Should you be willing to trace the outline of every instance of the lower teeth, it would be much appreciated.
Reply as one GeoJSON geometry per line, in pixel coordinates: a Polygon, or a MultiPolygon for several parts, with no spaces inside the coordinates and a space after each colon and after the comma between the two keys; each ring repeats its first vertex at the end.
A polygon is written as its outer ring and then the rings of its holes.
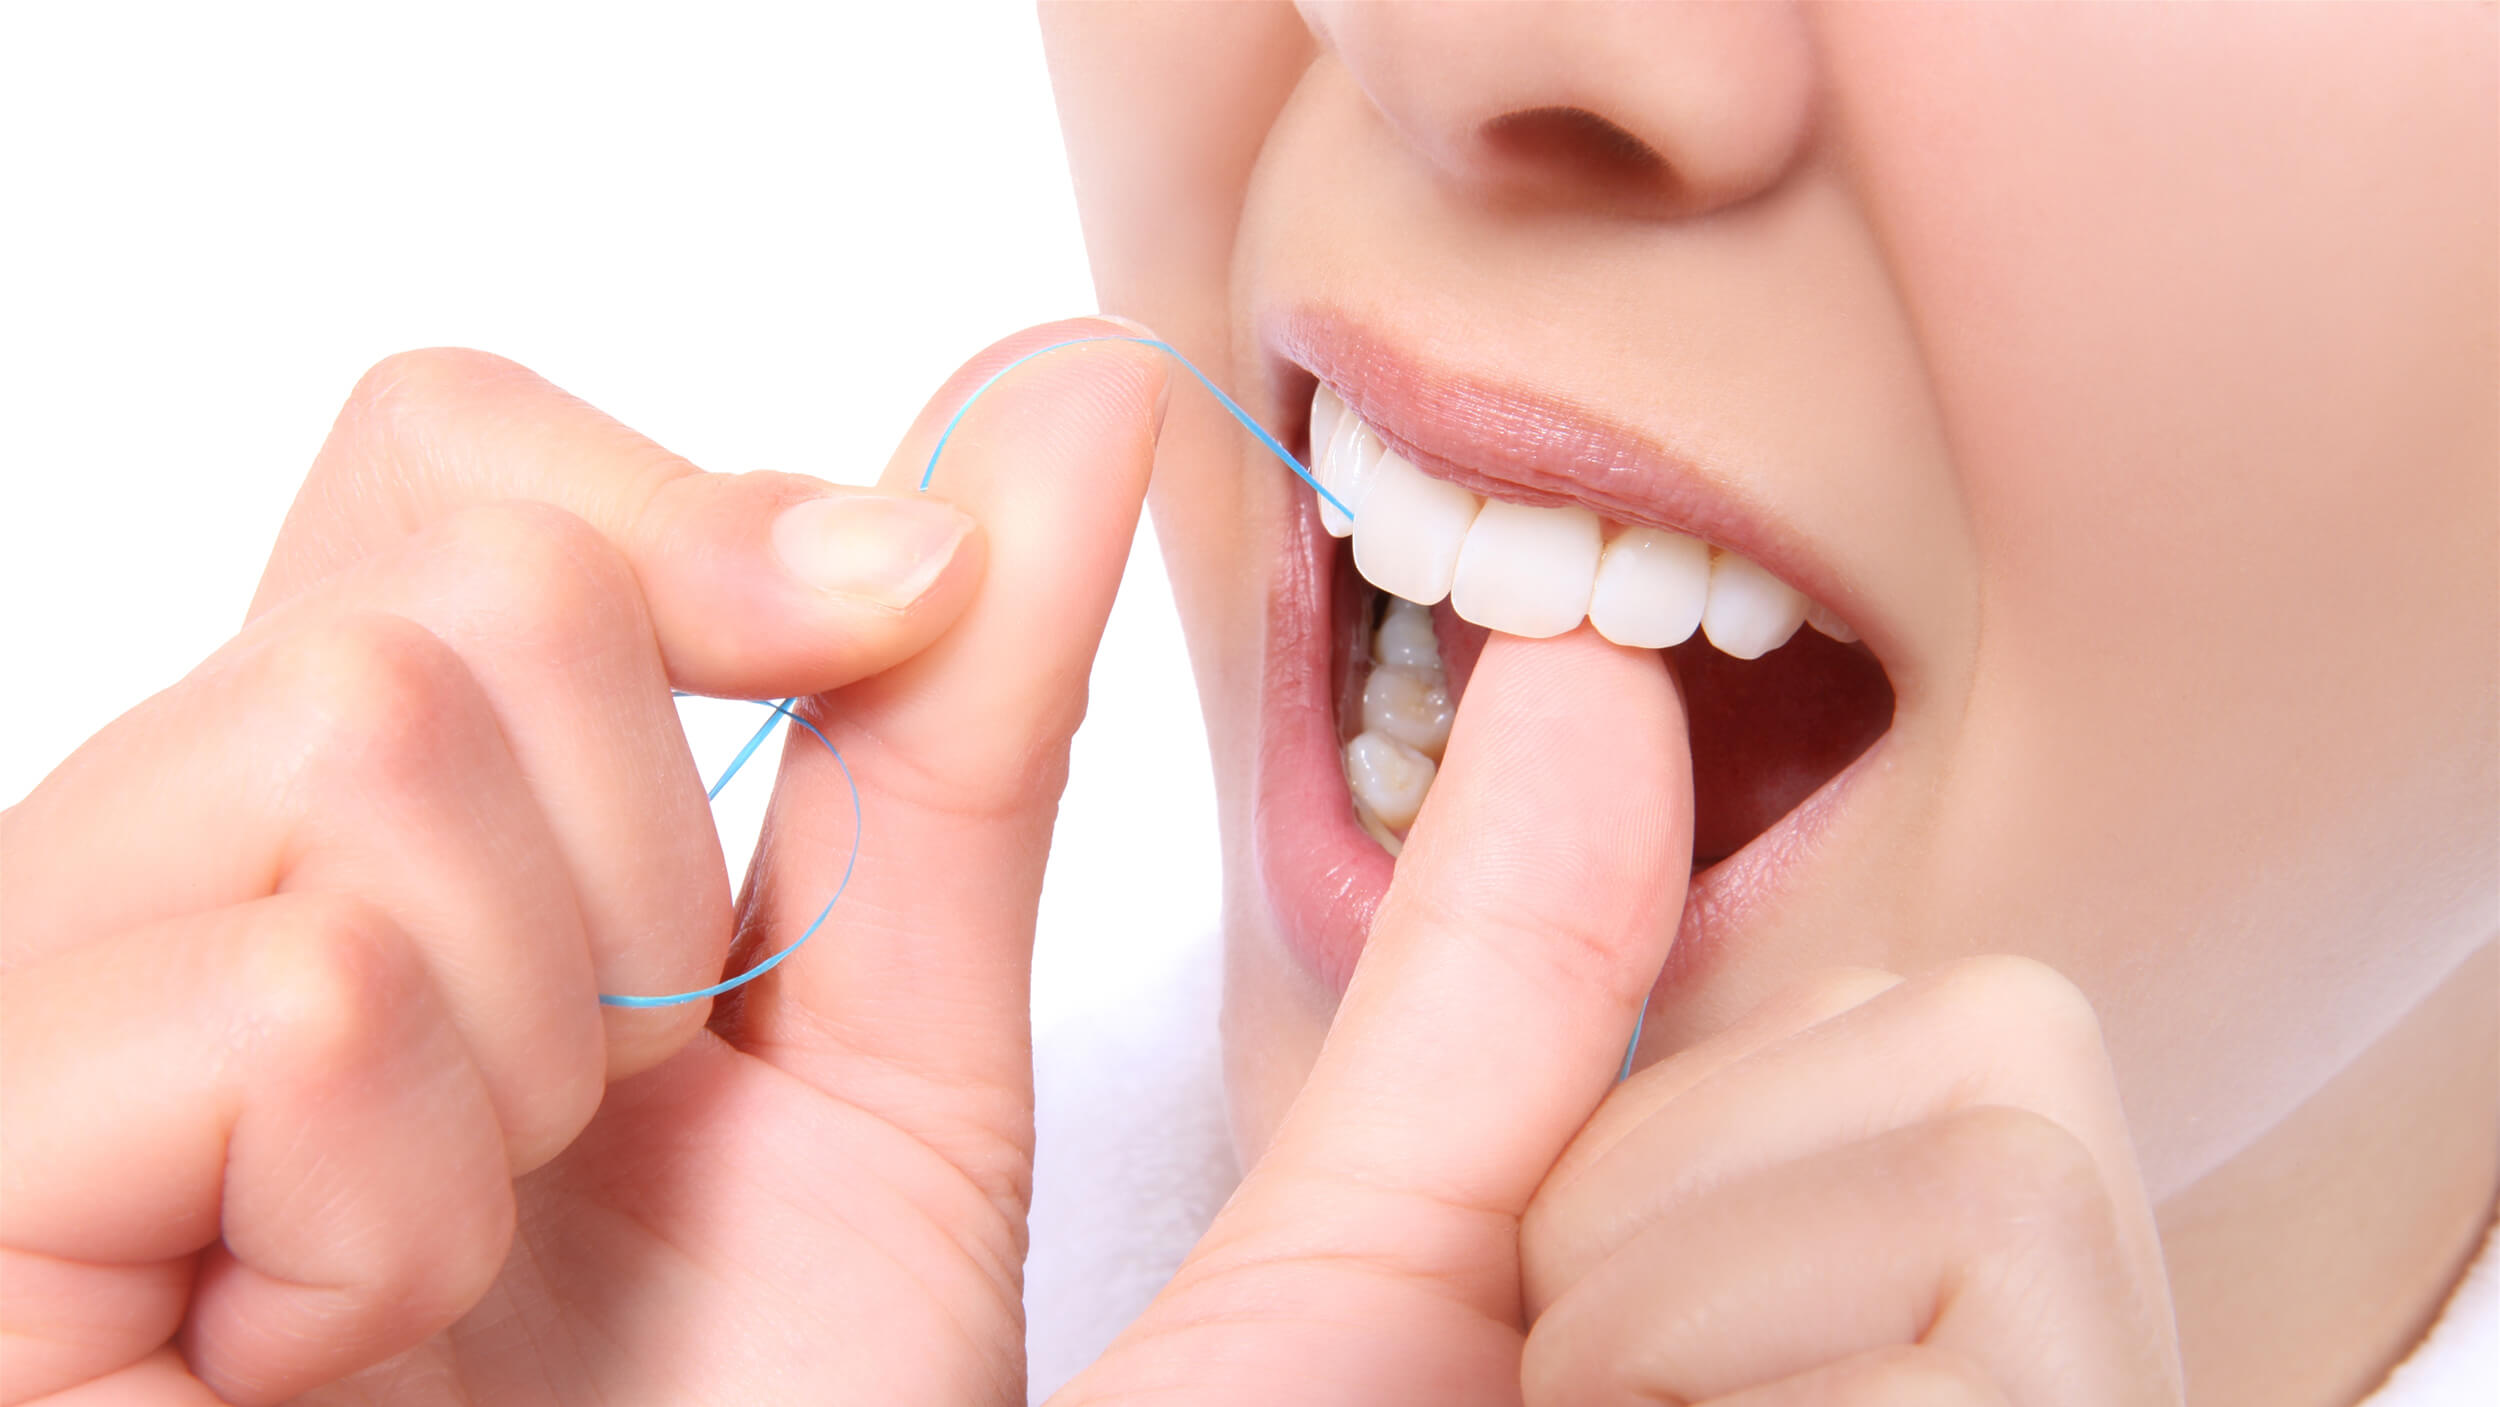
{"type": "Polygon", "coordinates": [[[1360,705],[1362,729],[1343,745],[1343,763],[1358,820],[1394,857],[1431,787],[1454,713],[1428,607],[1389,596],[1378,627],[1371,632],[1371,670],[1364,681],[1360,705]]]}

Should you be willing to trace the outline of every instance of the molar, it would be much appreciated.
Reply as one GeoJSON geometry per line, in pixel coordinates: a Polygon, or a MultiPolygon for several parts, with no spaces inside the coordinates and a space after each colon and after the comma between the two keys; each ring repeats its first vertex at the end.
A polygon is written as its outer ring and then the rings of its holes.
{"type": "Polygon", "coordinates": [[[1436,667],[1376,664],[1365,683],[1361,707],[1363,730],[1388,736],[1437,761],[1441,758],[1449,736],[1454,712],[1443,673],[1436,667]]]}
{"type": "Polygon", "coordinates": [[[1380,733],[1364,731],[1344,746],[1344,765],[1353,797],[1361,810],[1391,830],[1401,832],[1413,825],[1438,770],[1433,760],[1411,746],[1380,733]]]}
{"type": "Polygon", "coordinates": [[[1373,640],[1373,659],[1382,666],[1407,666],[1440,671],[1443,665],[1430,609],[1398,597],[1390,597],[1373,640]]]}
{"type": "Polygon", "coordinates": [[[1372,640],[1373,669],[1366,681],[1361,708],[1361,730],[1344,748],[1343,762],[1358,821],[1393,858],[1402,852],[1402,831],[1411,824],[1434,780],[1454,715],[1429,608],[1391,596],[1372,640]]]}

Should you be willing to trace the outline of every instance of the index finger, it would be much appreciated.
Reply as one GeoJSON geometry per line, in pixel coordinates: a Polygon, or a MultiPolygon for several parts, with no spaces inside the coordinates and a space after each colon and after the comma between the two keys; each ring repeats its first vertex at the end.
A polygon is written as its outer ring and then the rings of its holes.
{"type": "Polygon", "coordinates": [[[758,697],[814,693],[875,673],[927,645],[968,602],[981,570],[978,526],[933,494],[850,488],[791,474],[709,474],[513,362],[472,350],[434,349],[393,356],[366,374],[350,396],[292,506],[252,606],[252,616],[464,509],[513,500],[552,505],[583,519],[623,553],[639,581],[671,682],[698,693],[758,697]]]}

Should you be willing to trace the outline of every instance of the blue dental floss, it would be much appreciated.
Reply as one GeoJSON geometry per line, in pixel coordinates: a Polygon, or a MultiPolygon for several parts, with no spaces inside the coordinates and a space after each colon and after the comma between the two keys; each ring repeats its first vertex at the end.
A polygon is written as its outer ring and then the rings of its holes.
{"type": "Polygon", "coordinates": [[[858,788],[839,752],[821,730],[794,711],[795,698],[776,701],[756,701],[771,712],[706,792],[707,800],[715,800],[784,719],[815,737],[831,756],[848,789],[854,821],[850,846],[842,874],[827,902],[796,940],[740,974],[703,988],[656,996],[600,993],[601,1005],[638,1009],[667,1007],[711,998],[743,986],[777,967],[810,939],[825,922],[850,882],[859,853],[861,810],[858,788]]]}
{"type": "MultiPolygon", "coordinates": [[[[784,720],[814,737],[831,756],[849,792],[854,822],[849,850],[841,877],[822,909],[795,940],[743,972],[704,988],[657,996],[600,994],[601,1005],[637,1009],[660,1008],[708,999],[742,987],[782,964],[819,931],[844,893],[856,867],[861,833],[861,805],[857,786],[839,752],[821,730],[795,711],[796,699],[756,702],[772,711],[707,790],[707,799],[715,799],[784,720]]],[[[1176,348],[1161,340],[1143,336],[1103,334],[1056,341],[1015,358],[983,381],[951,415],[934,446],[916,488],[927,492],[948,442],[975,403],[1009,373],[1040,356],[1072,346],[1104,342],[1125,342],[1160,350],[1193,376],[1255,440],[1325,501],[1351,520],[1354,511],[1318,480],[1270,432],[1176,348]]],[[[1630,1078],[1646,1014],[1645,1001],[1621,1065],[1618,1081],[1630,1078]]]]}

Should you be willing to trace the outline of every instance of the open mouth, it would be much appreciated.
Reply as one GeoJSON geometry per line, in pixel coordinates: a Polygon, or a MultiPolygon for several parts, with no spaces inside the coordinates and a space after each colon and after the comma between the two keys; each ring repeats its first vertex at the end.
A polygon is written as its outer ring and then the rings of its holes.
{"type": "Polygon", "coordinates": [[[1845,617],[1731,547],[1661,526],[1625,493],[1619,516],[1497,465],[1481,470],[1422,452],[1366,422],[1335,389],[1295,365],[1279,375],[1286,390],[1309,396],[1310,419],[1281,429],[1352,519],[1306,488],[1290,529],[1293,565],[1272,605],[1270,684],[1261,760],[1260,863],[1288,943],[1323,979],[1343,985],[1406,833],[1425,800],[1476,658],[1491,631],[1542,639],[1588,625],[1618,644],[1661,650],[1680,683],[1689,721],[1695,792],[1694,878],[1677,968],[1697,925],[1729,927],[1799,862],[1850,776],[1891,727],[1896,696],[1881,664],[1845,617]]]}

